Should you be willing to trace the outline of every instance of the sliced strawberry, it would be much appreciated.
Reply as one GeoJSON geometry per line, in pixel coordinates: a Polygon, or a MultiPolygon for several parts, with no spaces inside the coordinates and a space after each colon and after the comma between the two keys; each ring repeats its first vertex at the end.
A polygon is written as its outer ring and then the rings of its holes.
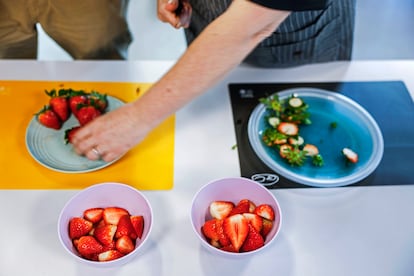
{"type": "Polygon", "coordinates": [[[294,136],[298,134],[299,130],[297,124],[289,122],[282,122],[278,125],[277,130],[281,133],[290,136],[294,136]]]}
{"type": "Polygon", "coordinates": [[[224,220],[217,220],[216,218],[216,230],[220,247],[223,247],[231,245],[231,242],[227,235],[225,234],[223,224],[224,220]]]}
{"type": "Polygon", "coordinates": [[[249,231],[245,241],[242,246],[241,249],[242,252],[246,252],[255,250],[263,246],[264,246],[264,240],[262,236],[253,226],[249,224],[249,231]]]}
{"type": "Polygon", "coordinates": [[[86,105],[80,107],[77,112],[76,117],[78,120],[81,126],[85,125],[91,121],[98,117],[103,113],[100,111],[95,107],[91,105],[86,105]]]}
{"type": "Polygon", "coordinates": [[[319,150],[318,149],[315,145],[311,144],[307,144],[303,147],[303,151],[305,151],[307,156],[317,156],[315,155],[319,154],[319,150]]]}
{"type": "Polygon", "coordinates": [[[104,245],[110,245],[114,239],[115,234],[117,230],[117,226],[116,225],[108,224],[106,225],[105,225],[98,227],[95,228],[93,234],[96,239],[104,245]]]}
{"type": "Polygon", "coordinates": [[[116,242],[114,239],[111,243],[104,245],[103,244],[103,248],[102,252],[104,252],[110,250],[116,250],[116,242]]]}
{"type": "Polygon", "coordinates": [[[124,215],[129,215],[129,213],[126,209],[119,207],[105,207],[103,213],[103,218],[106,224],[110,224],[117,225],[119,221],[120,218],[124,215]]]}
{"type": "Polygon", "coordinates": [[[132,239],[135,240],[137,237],[134,227],[130,219],[130,215],[128,214],[124,214],[126,215],[121,216],[118,223],[117,228],[115,235],[115,238],[119,238],[123,236],[128,236],[132,239]]]}
{"type": "Polygon", "coordinates": [[[76,244],[77,246],[77,250],[81,256],[86,257],[84,258],[95,260],[97,255],[102,252],[103,248],[103,246],[92,236],[84,236],[80,237],[76,244]]]}
{"type": "Polygon", "coordinates": [[[223,223],[224,232],[228,237],[230,240],[232,245],[236,251],[239,251],[248,234],[249,230],[248,222],[247,221],[244,216],[240,214],[237,214],[226,218],[223,223]]]}
{"type": "Polygon", "coordinates": [[[229,201],[214,201],[210,204],[209,209],[209,211],[212,217],[218,219],[222,219],[228,216],[233,208],[234,208],[234,203],[229,201]]]}
{"type": "Polygon", "coordinates": [[[228,216],[231,216],[237,214],[241,214],[250,212],[249,211],[250,205],[249,201],[243,200],[241,200],[231,211],[228,216]]]}
{"type": "Polygon", "coordinates": [[[78,243],[79,243],[79,239],[73,239],[72,242],[75,248],[77,249],[78,243]]]}
{"type": "Polygon", "coordinates": [[[66,144],[73,143],[73,137],[77,131],[81,128],[80,126],[77,126],[73,127],[69,129],[65,130],[65,132],[64,139],[66,144]]]}
{"type": "Polygon", "coordinates": [[[353,163],[357,163],[358,161],[358,154],[352,150],[348,148],[344,148],[342,151],[343,155],[347,158],[347,160],[353,163]]]}
{"type": "Polygon", "coordinates": [[[73,217],[69,222],[69,237],[72,239],[76,239],[88,234],[92,229],[93,227],[93,223],[85,219],[78,217],[73,217]]]}
{"type": "Polygon", "coordinates": [[[49,101],[49,105],[50,105],[52,110],[56,113],[62,122],[63,122],[67,121],[70,115],[70,113],[69,102],[68,102],[66,90],[60,90],[58,94],[54,89],[50,91],[45,91],[47,95],[51,97],[49,101]]]}
{"type": "Polygon", "coordinates": [[[120,258],[124,256],[125,255],[116,250],[110,250],[103,252],[98,255],[98,260],[102,262],[111,261],[120,258]]]}
{"type": "Polygon", "coordinates": [[[219,241],[217,240],[209,240],[210,245],[212,245],[212,246],[217,248],[221,248],[221,245],[219,241]]]}
{"type": "Polygon", "coordinates": [[[266,238],[269,233],[272,229],[273,225],[273,221],[263,218],[263,225],[261,231],[262,232],[260,232],[264,239],[266,238]]]}
{"type": "Polygon", "coordinates": [[[62,127],[62,123],[60,119],[56,113],[52,110],[50,106],[44,106],[39,112],[35,114],[37,121],[45,127],[53,129],[58,130],[62,127]]]}
{"type": "Polygon", "coordinates": [[[143,232],[144,228],[144,217],[142,216],[134,216],[134,215],[130,217],[131,222],[134,228],[135,232],[137,236],[137,237],[141,239],[142,237],[143,232]]]}
{"type": "Polygon", "coordinates": [[[92,223],[96,223],[100,221],[102,221],[101,220],[103,216],[103,208],[92,208],[85,210],[83,213],[83,217],[88,220],[92,222],[92,223]]]}
{"type": "Polygon", "coordinates": [[[256,207],[255,203],[248,199],[241,199],[239,203],[245,202],[245,201],[249,203],[249,211],[247,212],[252,213],[256,207]]]}
{"type": "Polygon", "coordinates": [[[258,206],[257,206],[255,210],[254,209],[254,213],[262,217],[272,221],[275,219],[275,214],[273,209],[270,205],[266,204],[262,204],[258,206]]]}
{"type": "Polygon", "coordinates": [[[236,251],[235,249],[230,243],[229,245],[221,247],[220,249],[224,251],[235,253],[238,253],[237,249],[236,251]]]}
{"type": "Polygon", "coordinates": [[[223,220],[216,219],[212,219],[205,222],[202,228],[202,232],[213,246],[219,248],[223,246],[227,246],[231,244],[231,243],[224,231],[223,224],[223,220]]]}
{"type": "MultiPolygon", "coordinates": [[[[95,225],[95,228],[100,227],[106,225],[105,221],[102,219],[95,225]]],[[[103,214],[102,215],[103,217],[103,214]]]]}
{"type": "Polygon", "coordinates": [[[247,220],[249,223],[250,224],[254,227],[256,231],[260,232],[262,228],[263,224],[263,218],[256,214],[252,213],[244,213],[243,215],[247,220]]]}
{"type": "Polygon", "coordinates": [[[206,238],[210,239],[211,240],[218,241],[220,237],[217,231],[217,225],[216,223],[217,219],[213,219],[215,218],[212,219],[207,221],[203,224],[202,229],[201,229],[206,238]]]}
{"type": "Polygon", "coordinates": [[[131,252],[135,249],[135,244],[133,240],[128,236],[123,236],[118,239],[117,240],[115,246],[118,251],[124,254],[127,254],[131,252]]]}

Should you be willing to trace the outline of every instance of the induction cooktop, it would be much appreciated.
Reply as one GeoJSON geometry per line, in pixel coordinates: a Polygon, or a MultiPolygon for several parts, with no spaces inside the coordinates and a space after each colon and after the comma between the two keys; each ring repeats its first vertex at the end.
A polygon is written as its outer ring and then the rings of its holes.
{"type": "Polygon", "coordinates": [[[315,88],[322,89],[345,95],[359,104],[370,113],[381,129],[384,141],[384,152],[380,163],[376,169],[365,178],[348,186],[402,185],[414,185],[414,103],[404,83],[397,80],[395,81],[340,82],[308,83],[232,83],[228,85],[232,109],[241,172],[241,176],[253,179],[261,183],[270,189],[287,188],[314,188],[314,187],[293,181],[284,177],[266,166],[256,154],[249,142],[247,126],[251,113],[259,103],[259,99],[284,90],[296,88],[315,88]]]}

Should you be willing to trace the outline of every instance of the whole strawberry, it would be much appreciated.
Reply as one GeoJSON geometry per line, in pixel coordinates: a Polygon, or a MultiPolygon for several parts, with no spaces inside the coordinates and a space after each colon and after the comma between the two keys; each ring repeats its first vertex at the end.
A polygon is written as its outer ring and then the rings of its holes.
{"type": "Polygon", "coordinates": [[[69,119],[70,113],[69,105],[67,97],[66,90],[60,90],[57,93],[55,89],[54,89],[50,91],[47,91],[46,89],[45,93],[49,96],[50,96],[49,104],[51,108],[58,116],[62,122],[64,122],[69,119]]]}
{"type": "Polygon", "coordinates": [[[62,127],[62,123],[58,115],[52,110],[50,106],[45,106],[44,108],[37,113],[35,115],[39,123],[46,127],[58,130],[62,127]]]}
{"type": "Polygon", "coordinates": [[[72,143],[73,137],[77,131],[81,128],[80,126],[76,126],[66,130],[65,133],[64,140],[65,138],[65,143],[67,144],[72,143]]]}
{"type": "Polygon", "coordinates": [[[249,232],[241,248],[241,251],[244,252],[252,251],[264,246],[264,239],[262,235],[250,224],[249,225],[249,232]]]}
{"type": "Polygon", "coordinates": [[[86,105],[80,107],[77,112],[76,117],[78,120],[81,126],[85,125],[86,124],[102,114],[95,106],[90,105],[86,105]]]}
{"type": "Polygon", "coordinates": [[[69,101],[69,107],[72,113],[76,116],[77,113],[80,107],[81,106],[87,104],[88,100],[86,93],[78,91],[72,91],[70,95],[69,94],[69,98],[68,103],[69,101]]]}
{"type": "Polygon", "coordinates": [[[94,106],[100,111],[103,113],[104,113],[108,105],[107,95],[106,94],[102,94],[98,92],[94,91],[92,91],[88,96],[88,103],[94,106]]]}

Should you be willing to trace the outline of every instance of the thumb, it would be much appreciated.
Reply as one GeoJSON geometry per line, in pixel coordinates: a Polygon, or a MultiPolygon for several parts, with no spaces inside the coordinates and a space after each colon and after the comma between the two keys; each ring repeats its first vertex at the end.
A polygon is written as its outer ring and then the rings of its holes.
{"type": "Polygon", "coordinates": [[[179,4],[179,0],[168,0],[165,6],[165,9],[171,12],[175,12],[175,11],[177,8],[179,4]]]}

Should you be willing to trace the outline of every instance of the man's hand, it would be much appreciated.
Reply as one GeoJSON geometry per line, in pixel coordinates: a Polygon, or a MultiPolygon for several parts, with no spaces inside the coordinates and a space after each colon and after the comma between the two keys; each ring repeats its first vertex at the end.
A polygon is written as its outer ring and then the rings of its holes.
{"type": "Polygon", "coordinates": [[[140,116],[135,116],[137,109],[130,103],[102,115],[95,119],[77,131],[73,138],[72,142],[76,153],[85,156],[91,160],[96,160],[101,159],[107,162],[112,161],[122,156],[145,137],[149,131],[149,127],[146,127],[143,123],[140,116]]]}
{"type": "Polygon", "coordinates": [[[157,7],[157,15],[159,19],[163,22],[169,23],[171,25],[175,28],[178,29],[182,27],[187,28],[190,22],[192,10],[189,0],[158,0],[157,7]]]}

